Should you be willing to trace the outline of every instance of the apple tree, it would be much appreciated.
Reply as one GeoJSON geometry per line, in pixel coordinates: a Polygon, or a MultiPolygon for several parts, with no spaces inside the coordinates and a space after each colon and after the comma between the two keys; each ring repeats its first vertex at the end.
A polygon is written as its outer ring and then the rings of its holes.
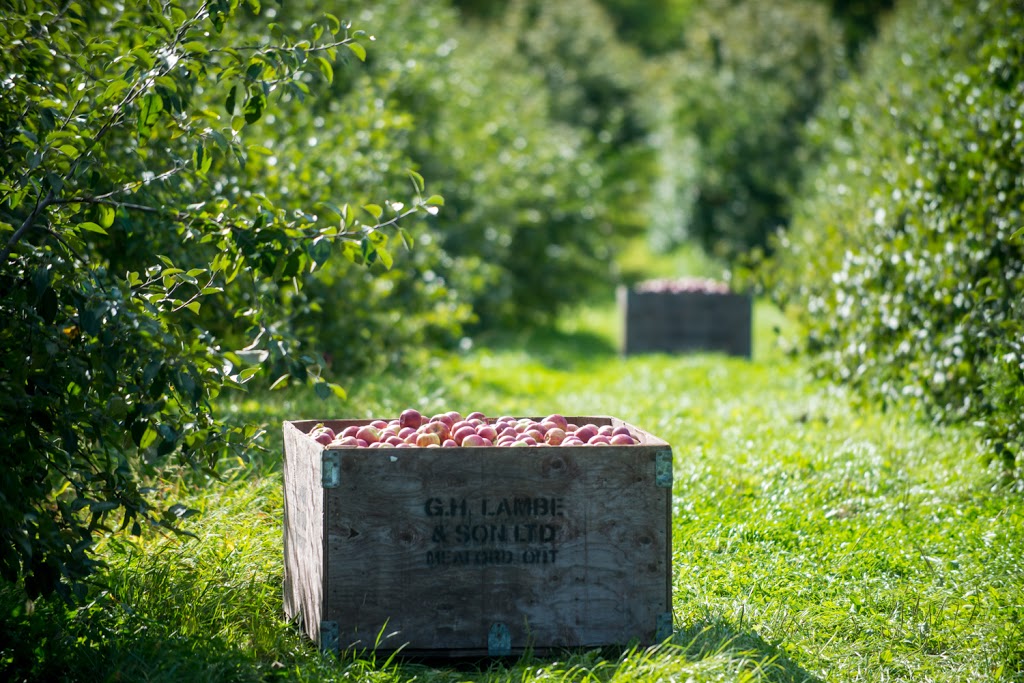
{"type": "MultiPolygon", "coordinates": [[[[320,362],[290,324],[290,295],[338,252],[359,264],[389,264],[410,220],[437,212],[442,199],[425,195],[422,176],[409,170],[404,196],[347,204],[342,196],[319,197],[315,205],[295,190],[302,181],[281,173],[273,185],[260,183],[266,159],[276,154],[264,144],[271,111],[279,121],[302,109],[348,68],[365,58],[370,37],[329,13],[281,26],[273,21],[276,10],[255,0],[180,0],[136,3],[15,0],[0,8],[0,255],[0,419],[5,474],[0,480],[0,573],[6,581],[22,581],[30,597],[55,591],[71,599],[99,563],[92,551],[97,535],[119,529],[138,534],[146,525],[174,526],[189,510],[161,497],[158,477],[172,471],[214,472],[224,455],[243,452],[258,435],[255,426],[231,426],[214,414],[213,401],[223,391],[241,387],[263,369],[269,377],[312,382],[321,395],[342,394],[344,389],[321,378],[320,362]]],[[[281,163],[302,168],[301,152],[293,146],[281,163]]]]}

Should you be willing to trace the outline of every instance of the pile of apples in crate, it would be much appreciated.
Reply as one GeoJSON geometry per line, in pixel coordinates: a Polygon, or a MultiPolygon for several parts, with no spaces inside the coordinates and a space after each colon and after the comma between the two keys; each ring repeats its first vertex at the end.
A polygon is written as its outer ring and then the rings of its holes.
{"type": "Polygon", "coordinates": [[[667,278],[646,280],[637,284],[635,288],[636,292],[667,293],[677,294],[682,293],[727,294],[731,292],[728,284],[706,278],[692,277],[674,279],[667,278]]]}
{"type": "Polygon", "coordinates": [[[411,408],[403,411],[397,420],[375,420],[363,425],[350,425],[337,433],[326,425],[318,424],[308,434],[318,442],[330,448],[422,448],[491,447],[590,446],[613,445],[634,445],[640,443],[626,426],[597,425],[590,423],[579,425],[571,423],[562,415],[553,414],[541,420],[505,416],[490,420],[481,412],[472,412],[464,417],[455,410],[428,418],[411,408]]]}

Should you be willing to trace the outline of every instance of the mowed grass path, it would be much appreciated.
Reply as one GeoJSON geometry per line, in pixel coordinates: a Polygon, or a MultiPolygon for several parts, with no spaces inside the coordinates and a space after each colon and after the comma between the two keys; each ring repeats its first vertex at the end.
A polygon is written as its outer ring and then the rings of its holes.
{"type": "MultiPolygon", "coordinates": [[[[268,424],[268,451],[234,471],[229,482],[200,487],[168,486],[167,495],[203,512],[184,521],[196,539],[150,536],[139,544],[113,539],[103,548],[111,567],[92,609],[76,616],[44,602],[30,615],[5,616],[7,628],[20,628],[18,642],[45,639],[35,655],[37,672],[67,671],[73,680],[140,680],[593,681],[1024,681],[1024,505],[1019,494],[1000,488],[970,430],[938,429],[857,401],[843,390],[812,380],[805,366],[774,349],[772,311],[760,308],[755,358],[751,361],[714,355],[620,357],[616,352],[613,311],[591,310],[544,334],[494,340],[462,356],[434,360],[421,372],[394,378],[384,374],[351,386],[348,402],[321,402],[306,391],[255,396],[228,406],[239,418],[268,424]],[[440,668],[362,658],[324,661],[281,615],[281,533],[280,422],[287,419],[393,416],[409,405],[430,413],[450,409],[520,415],[615,415],[668,441],[674,449],[673,587],[676,634],[666,646],[647,650],[567,652],[561,656],[440,668]]],[[[12,666],[12,645],[0,646],[0,666],[12,666]]]]}

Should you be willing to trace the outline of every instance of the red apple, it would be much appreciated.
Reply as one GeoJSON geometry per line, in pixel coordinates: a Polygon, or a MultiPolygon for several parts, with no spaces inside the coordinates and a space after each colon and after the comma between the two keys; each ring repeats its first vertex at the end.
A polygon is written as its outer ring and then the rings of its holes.
{"type": "Polygon", "coordinates": [[[437,435],[442,442],[451,436],[450,426],[447,422],[440,420],[433,420],[422,426],[417,430],[421,433],[433,433],[437,435]]]}
{"type": "Polygon", "coordinates": [[[555,426],[550,429],[544,434],[544,441],[550,445],[559,445],[566,439],[566,433],[562,428],[555,426]]]}
{"type": "Polygon", "coordinates": [[[428,431],[426,432],[420,432],[417,436],[416,441],[416,445],[420,447],[427,447],[431,445],[438,446],[442,443],[440,436],[435,432],[428,431]]]}
{"type": "Polygon", "coordinates": [[[452,437],[457,444],[462,444],[467,436],[478,433],[471,425],[466,424],[453,433],[452,437]]]}
{"type": "Polygon", "coordinates": [[[613,434],[609,440],[610,444],[615,445],[636,445],[634,439],[631,435],[619,433],[620,434],[613,434]]]}
{"type": "Polygon", "coordinates": [[[423,416],[417,409],[409,408],[402,412],[399,418],[400,427],[416,429],[420,427],[423,421],[423,416]]]}
{"type": "Polygon", "coordinates": [[[567,419],[563,416],[559,414],[551,414],[544,419],[544,421],[553,423],[564,431],[568,431],[568,424],[567,419]]]}
{"type": "Polygon", "coordinates": [[[453,426],[455,422],[460,421],[453,417],[450,413],[445,413],[436,415],[430,418],[429,422],[440,422],[446,425],[449,429],[453,426]]]}
{"type": "Polygon", "coordinates": [[[591,424],[585,424],[572,433],[579,438],[582,442],[587,442],[594,436],[598,434],[598,430],[597,427],[591,424]]]}
{"type": "Polygon", "coordinates": [[[465,438],[462,442],[462,447],[466,448],[469,447],[483,447],[489,445],[490,442],[482,436],[474,432],[465,437],[465,438]]]}
{"type": "Polygon", "coordinates": [[[335,438],[335,433],[330,428],[325,427],[313,430],[310,434],[314,439],[314,440],[323,445],[329,445],[335,438]]]}
{"type": "Polygon", "coordinates": [[[367,424],[359,428],[356,433],[356,438],[361,439],[369,443],[379,442],[380,438],[380,432],[378,428],[371,424],[367,424]]]}

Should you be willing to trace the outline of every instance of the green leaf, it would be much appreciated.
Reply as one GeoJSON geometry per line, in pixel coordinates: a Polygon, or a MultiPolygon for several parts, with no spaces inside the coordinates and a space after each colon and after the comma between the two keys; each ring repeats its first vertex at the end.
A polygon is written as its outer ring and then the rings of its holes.
{"type": "Polygon", "coordinates": [[[284,374],[276,379],[268,389],[272,391],[282,389],[286,387],[290,378],[290,374],[284,374]]]}
{"type": "Polygon", "coordinates": [[[99,99],[100,102],[110,100],[116,97],[125,90],[129,88],[129,83],[122,79],[116,79],[108,85],[99,99]]]}
{"type": "Polygon", "coordinates": [[[333,83],[334,74],[332,65],[327,59],[321,56],[316,60],[320,67],[321,72],[328,83],[333,83]]]}
{"type": "Polygon", "coordinates": [[[323,400],[333,397],[343,400],[347,400],[347,393],[344,388],[337,384],[324,381],[320,381],[314,385],[314,389],[317,396],[323,400]]]}
{"type": "Polygon", "coordinates": [[[197,145],[193,153],[193,162],[197,171],[200,176],[205,176],[211,167],[213,159],[213,156],[206,147],[204,141],[200,141],[197,145]]]}
{"type": "Polygon", "coordinates": [[[424,203],[428,205],[437,206],[444,206],[444,198],[440,195],[435,194],[429,197],[424,203]]]}
{"type": "Polygon", "coordinates": [[[108,234],[105,229],[96,223],[87,221],[77,224],[80,229],[104,235],[108,234]]]}
{"type": "Polygon", "coordinates": [[[354,41],[346,43],[346,45],[356,56],[360,61],[365,61],[367,53],[365,49],[362,45],[354,41]]]}
{"type": "Polygon", "coordinates": [[[332,14],[326,12],[324,16],[328,23],[329,30],[334,36],[339,32],[341,28],[341,24],[338,18],[332,14]]]}
{"type": "Polygon", "coordinates": [[[419,193],[423,192],[425,186],[425,182],[423,176],[414,170],[410,169],[407,172],[414,185],[415,192],[419,193]]]}
{"type": "Polygon", "coordinates": [[[158,121],[160,113],[163,109],[163,103],[161,97],[155,93],[150,93],[144,96],[141,104],[137,126],[137,134],[140,139],[149,137],[155,124],[158,121]]]}
{"type": "Polygon", "coordinates": [[[343,256],[354,264],[358,264],[362,262],[360,247],[355,241],[345,241],[341,248],[343,256]]]}
{"type": "Polygon", "coordinates": [[[414,245],[414,241],[411,235],[408,231],[401,227],[399,227],[398,232],[407,250],[412,250],[414,245]]]}
{"type": "Polygon", "coordinates": [[[318,398],[325,400],[331,397],[332,393],[329,387],[326,382],[317,382],[314,386],[314,390],[318,398]]]}
{"type": "Polygon", "coordinates": [[[393,258],[388,250],[382,247],[377,247],[375,252],[382,265],[389,270],[392,268],[393,262],[393,258]]]}
{"type": "Polygon", "coordinates": [[[312,243],[309,249],[309,254],[315,265],[319,266],[326,262],[330,256],[332,249],[331,241],[327,238],[323,237],[317,237],[312,243]]]}
{"type": "Polygon", "coordinates": [[[253,124],[261,118],[266,105],[266,98],[261,89],[256,88],[252,88],[243,108],[244,119],[247,124],[253,124]]]}
{"type": "Polygon", "coordinates": [[[234,84],[231,88],[225,102],[225,110],[229,116],[233,116],[236,106],[236,101],[238,86],[234,84]]]}
{"type": "Polygon", "coordinates": [[[361,207],[373,216],[376,220],[380,219],[383,213],[382,209],[379,205],[373,204],[368,204],[361,207]]]}

